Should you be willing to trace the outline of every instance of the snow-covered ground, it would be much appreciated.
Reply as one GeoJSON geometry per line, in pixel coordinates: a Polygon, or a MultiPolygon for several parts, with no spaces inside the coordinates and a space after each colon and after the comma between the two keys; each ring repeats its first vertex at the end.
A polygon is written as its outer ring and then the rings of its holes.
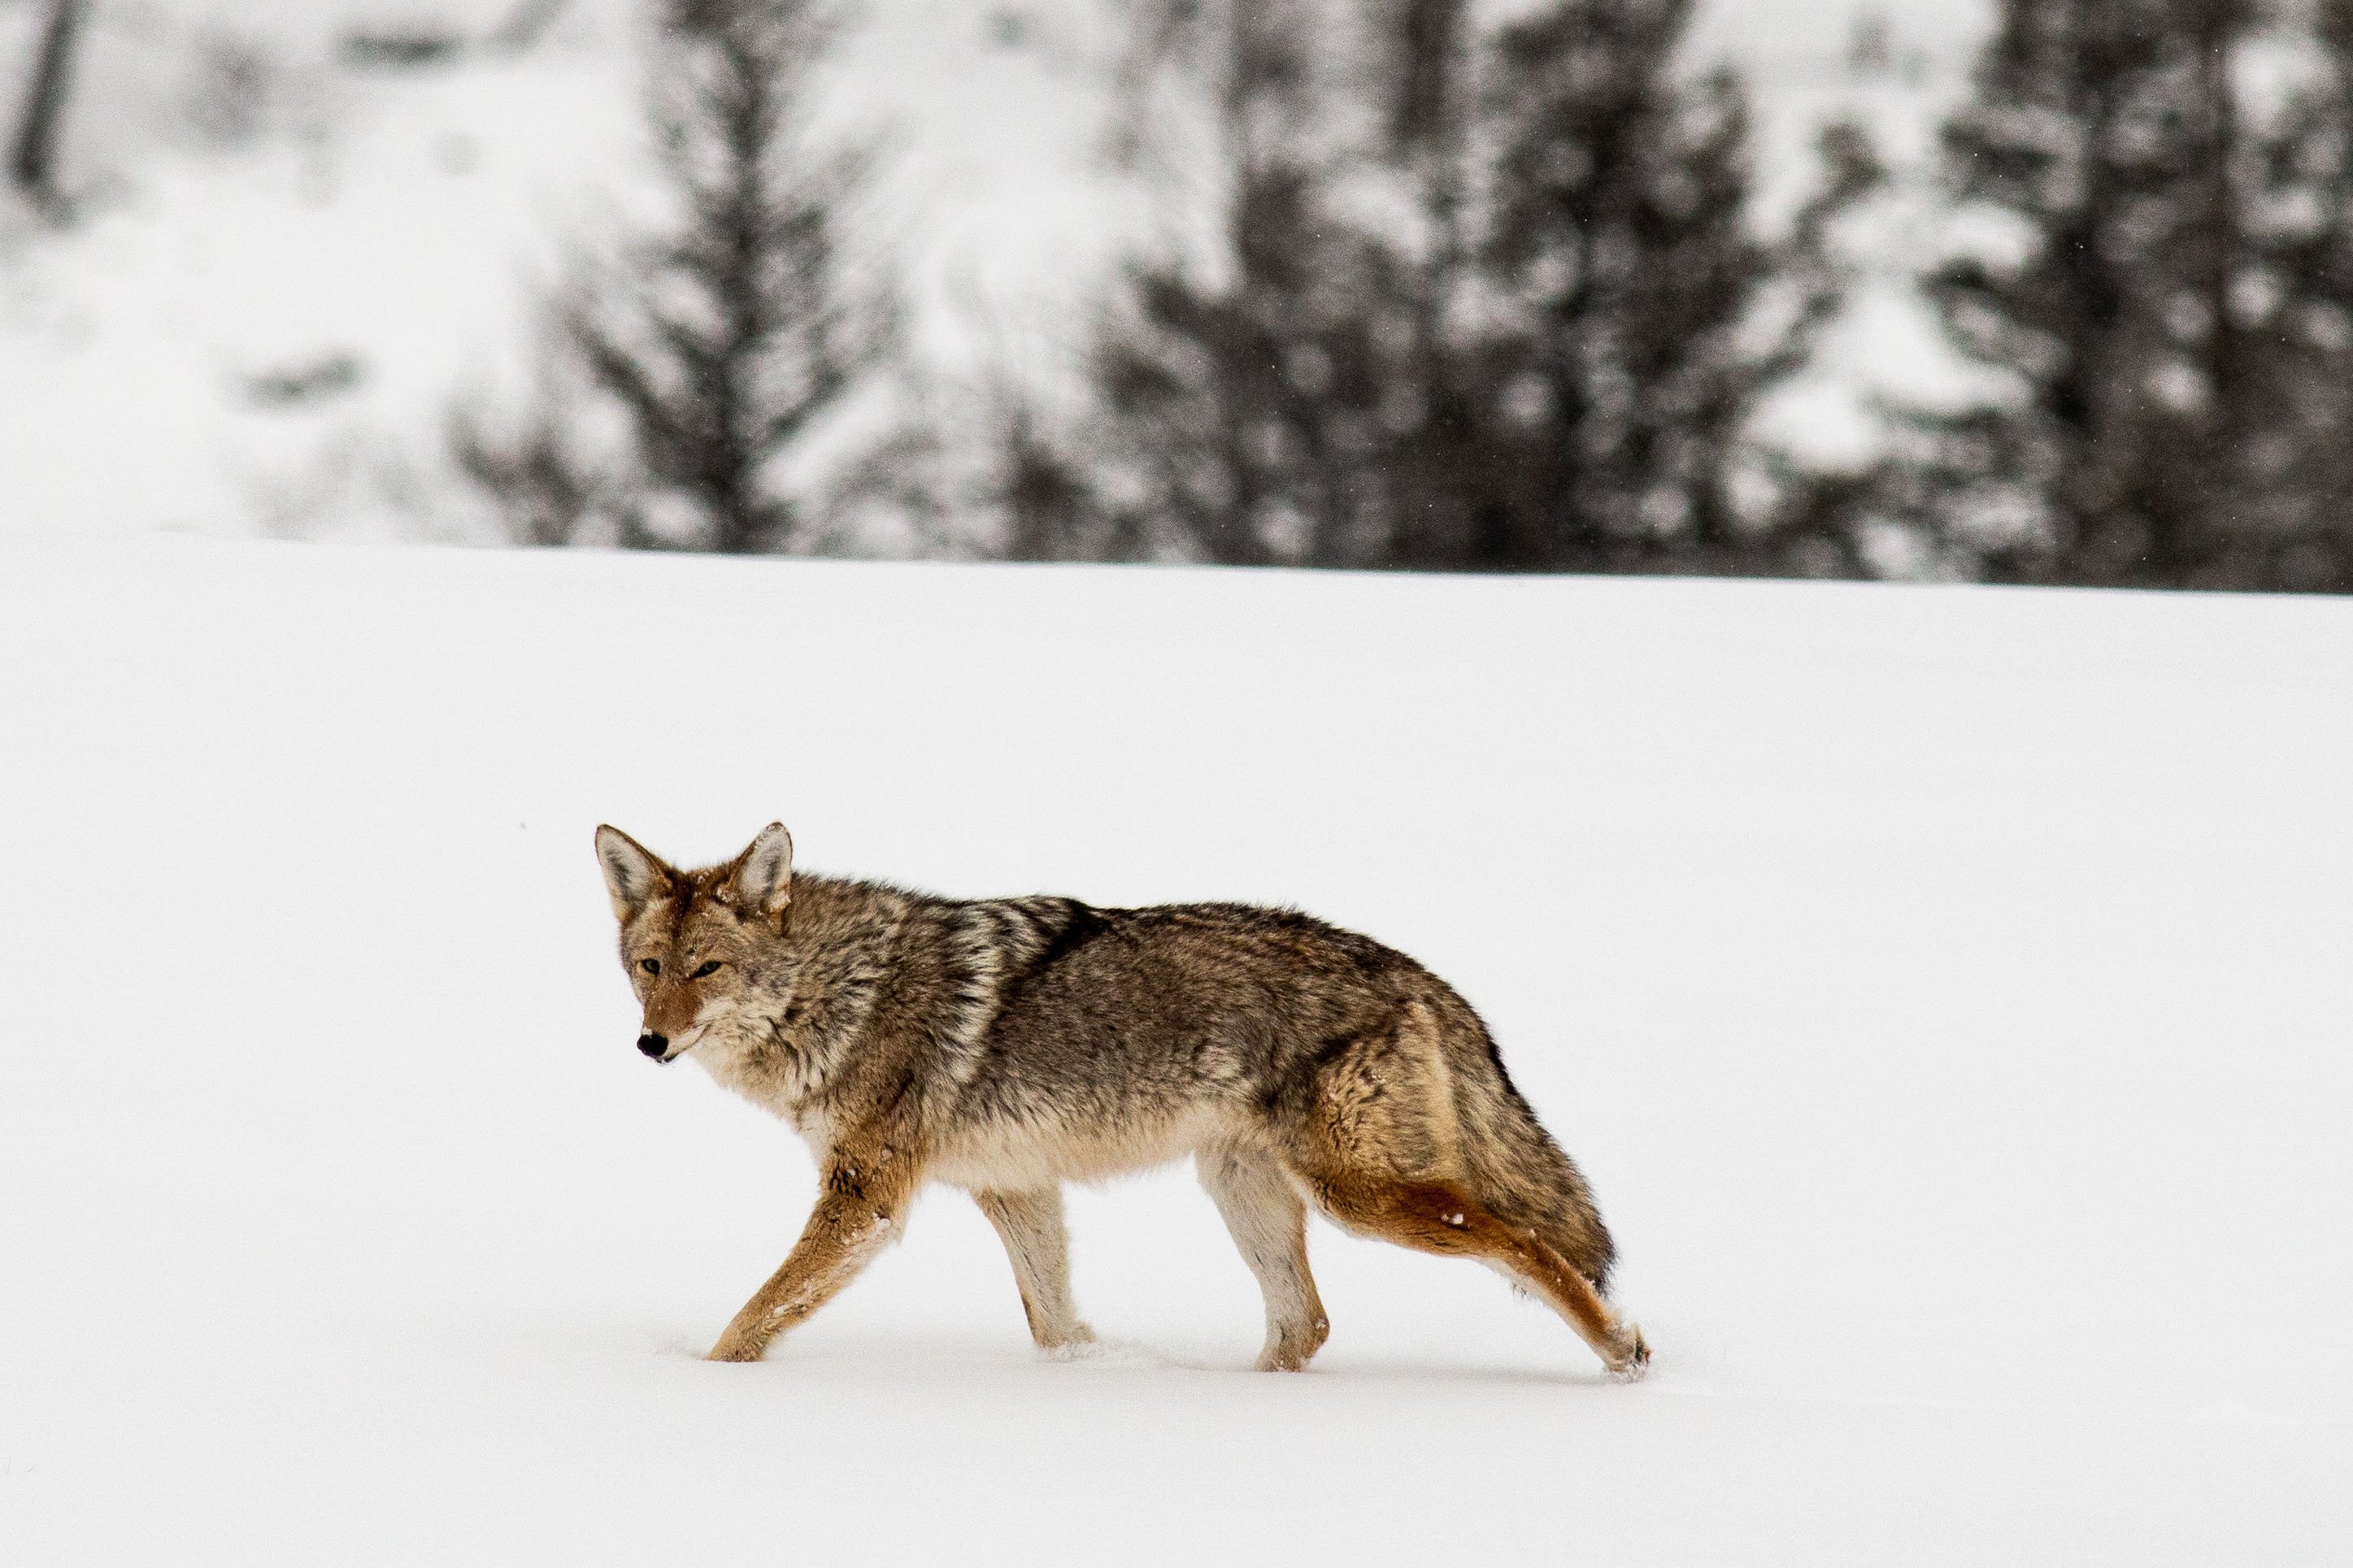
{"type": "Polygon", "coordinates": [[[2332,602],[1939,589],[831,564],[158,541],[132,548],[0,546],[0,785],[9,896],[0,902],[0,1563],[931,1562],[2342,1563],[2353,1556],[2353,606],[2332,602]],[[1306,1375],[1259,1376],[1255,1289],[1183,1172],[1117,1183],[1075,1203],[1077,1288],[1108,1349],[1071,1363],[1035,1356],[995,1239],[961,1197],[927,1197],[900,1247],[761,1366],[694,1359],[788,1245],[811,1191],[797,1142],[691,1069],[643,1062],[589,840],[607,819],[681,857],[720,857],[781,815],[808,863],[970,893],[1062,889],[1109,904],[1218,896],[1293,901],[1422,955],[1483,1007],[1525,1090],[1591,1174],[1626,1253],[1621,1292],[1659,1350],[1647,1384],[1613,1387],[1569,1332],[1482,1270],[1314,1231],[1335,1337],[1306,1375]]]}
{"type": "MultiPolygon", "coordinates": [[[[648,8],[637,0],[575,0],[539,47],[519,57],[475,48],[422,69],[352,66],[341,50],[352,31],[436,32],[480,45],[511,0],[111,0],[97,7],[65,129],[66,171],[80,216],[59,232],[0,202],[0,537],[110,537],[156,531],[364,539],[490,540],[497,530],[445,459],[447,417],[460,400],[512,408],[530,387],[535,302],[572,253],[608,242],[651,195],[638,80],[648,8]]],[[[968,408],[1009,384],[1056,407],[1071,395],[1087,323],[1123,254],[1198,238],[1214,206],[1214,182],[1162,160],[1145,176],[1111,168],[1124,10],[1114,0],[860,0],[826,77],[820,134],[876,141],[878,188],[850,218],[855,270],[896,279],[910,306],[911,366],[937,409],[968,408]]],[[[1782,0],[1715,0],[1694,28],[1692,64],[1728,58],[1748,73],[1760,98],[1764,205],[1784,208],[1807,182],[1811,134],[1837,113],[1864,114],[1905,174],[1898,195],[1852,236],[1869,282],[1812,378],[1766,422],[1774,439],[1816,458],[1848,460],[1870,449],[1874,390],[1941,391],[1952,375],[1905,281],[1936,240],[1923,192],[1930,123],[1957,89],[1985,5],[1893,4],[1891,68],[1860,78],[1841,63],[1860,0],[1793,7],[1782,0]]],[[[0,116],[12,112],[39,6],[0,2],[0,116]]],[[[830,442],[846,451],[876,415],[871,405],[830,442]]]]}

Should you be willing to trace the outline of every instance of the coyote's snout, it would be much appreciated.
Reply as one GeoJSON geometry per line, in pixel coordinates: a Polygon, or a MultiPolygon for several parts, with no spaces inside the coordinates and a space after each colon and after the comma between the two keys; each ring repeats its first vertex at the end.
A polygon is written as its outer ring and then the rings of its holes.
{"type": "Polygon", "coordinates": [[[659,1063],[692,1055],[718,1081],[790,1122],[812,1146],[822,1173],[817,1206],[785,1264],[735,1316],[711,1353],[713,1360],[751,1360],[841,1289],[898,1231],[912,1195],[929,1180],[967,1190],[1005,1241],[1033,1338],[1048,1348],[1092,1339],[1070,1299],[1060,1185],[1189,1156],[1266,1299],[1265,1369],[1301,1368],[1329,1333],[1304,1249],[1307,1205],[1355,1233],[1494,1265],[1551,1305],[1620,1377],[1639,1377],[1650,1356],[1641,1334],[1606,1299],[1614,1248],[1583,1178],[1513,1087],[1481,1019],[1453,990],[1406,955],[1298,913],[1221,903],[1110,910],[1052,896],[963,902],[793,871],[791,837],[773,824],[727,864],[682,871],[609,826],[597,829],[596,848],[620,928],[620,955],[643,1007],[638,1049],[659,1063]]]}

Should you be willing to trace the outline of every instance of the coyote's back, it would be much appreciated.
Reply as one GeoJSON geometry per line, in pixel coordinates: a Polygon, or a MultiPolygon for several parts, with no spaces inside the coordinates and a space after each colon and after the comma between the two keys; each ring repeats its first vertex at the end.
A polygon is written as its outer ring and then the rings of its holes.
{"type": "Polygon", "coordinates": [[[732,862],[697,871],[673,869],[614,828],[599,829],[597,848],[621,927],[621,952],[645,1007],[639,1048],[665,1062],[691,1052],[718,1080],[784,1117],[809,1141],[824,1172],[818,1205],[793,1255],[727,1328],[712,1356],[748,1360],[840,1288],[895,1234],[909,1198],[928,1179],[968,1190],[1005,1239],[1034,1336],[1049,1347],[1092,1338],[1071,1305],[1059,1184],[1190,1156],[1267,1298],[1266,1368],[1303,1366],[1328,1331],[1305,1258],[1303,1215],[1310,1203],[1344,1227],[1422,1250],[1474,1257],[1501,1268],[1552,1304],[1620,1376],[1638,1375],[1649,1354],[1640,1334],[1605,1300],[1615,1249],[1582,1175],[1518,1095],[1480,1017],[1446,983],[1396,950],[1299,913],[1225,903],[1110,910],[1060,897],[953,902],[879,885],[792,874],[790,837],[774,825],[732,862]]]}

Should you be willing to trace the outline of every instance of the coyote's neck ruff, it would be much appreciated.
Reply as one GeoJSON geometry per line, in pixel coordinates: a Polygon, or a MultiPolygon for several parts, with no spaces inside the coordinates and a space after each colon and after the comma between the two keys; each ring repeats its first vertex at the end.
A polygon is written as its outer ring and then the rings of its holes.
{"type": "Polygon", "coordinates": [[[1453,990],[1404,954],[1298,913],[1221,903],[1103,910],[1063,897],[963,901],[792,872],[790,837],[773,825],[732,862],[699,870],[674,869],[615,828],[599,828],[596,847],[621,928],[621,955],[645,1008],[638,1048],[661,1062],[691,1055],[720,1082],[794,1124],[819,1159],[822,1192],[799,1244],[721,1336],[712,1358],[747,1361],[839,1289],[893,1236],[916,1188],[934,1179],[970,1191],[1007,1243],[1034,1338],[1050,1348],[1092,1338],[1070,1302],[1060,1184],[1190,1155],[1266,1296],[1265,1368],[1301,1367],[1328,1332],[1306,1260],[1303,1218],[1310,1202],[1344,1227],[1424,1250],[1475,1257],[1499,1267],[1553,1305],[1620,1376],[1639,1375],[1650,1354],[1640,1334],[1605,1300],[1613,1247],[1582,1177],[1514,1089],[1482,1021],[1453,990]]]}

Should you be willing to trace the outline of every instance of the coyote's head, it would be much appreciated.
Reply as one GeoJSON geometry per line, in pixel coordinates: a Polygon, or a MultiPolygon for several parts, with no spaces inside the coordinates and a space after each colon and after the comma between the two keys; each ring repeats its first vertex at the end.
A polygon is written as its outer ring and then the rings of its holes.
{"type": "Polygon", "coordinates": [[[712,1039],[733,1040],[734,1022],[773,976],[765,972],[781,957],[779,941],[791,895],[792,840],[782,824],[771,824],[732,862],[698,870],[675,869],[617,828],[599,826],[596,839],[598,858],[620,927],[620,956],[644,1009],[638,1049],[656,1061],[668,1062],[712,1039]]]}

